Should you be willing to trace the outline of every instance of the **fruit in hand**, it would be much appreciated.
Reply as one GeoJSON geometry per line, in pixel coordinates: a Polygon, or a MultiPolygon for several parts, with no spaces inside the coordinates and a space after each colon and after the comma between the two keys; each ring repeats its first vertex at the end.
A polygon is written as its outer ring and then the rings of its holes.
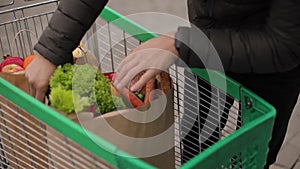
{"type": "Polygon", "coordinates": [[[18,65],[14,64],[10,64],[8,65],[4,65],[6,66],[2,67],[1,72],[8,73],[19,74],[24,73],[24,68],[18,65]]]}

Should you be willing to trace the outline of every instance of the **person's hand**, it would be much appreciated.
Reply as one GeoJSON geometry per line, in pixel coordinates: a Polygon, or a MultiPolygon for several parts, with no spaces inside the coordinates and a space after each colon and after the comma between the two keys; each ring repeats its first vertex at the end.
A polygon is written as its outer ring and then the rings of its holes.
{"type": "Polygon", "coordinates": [[[38,100],[42,102],[44,102],[46,91],[47,93],[50,78],[54,72],[56,68],[56,66],[42,56],[38,55],[29,65],[26,69],[26,71],[25,75],[29,83],[30,94],[38,100]]]}
{"type": "Polygon", "coordinates": [[[113,83],[115,87],[119,90],[129,85],[132,79],[140,72],[145,71],[145,73],[141,77],[135,84],[131,84],[130,90],[135,91],[142,88],[149,80],[162,71],[167,71],[168,68],[175,62],[177,58],[178,52],[175,47],[174,42],[174,33],[170,36],[161,36],[152,39],[144,43],[135,49],[121,62],[116,71],[116,76],[113,83]]]}

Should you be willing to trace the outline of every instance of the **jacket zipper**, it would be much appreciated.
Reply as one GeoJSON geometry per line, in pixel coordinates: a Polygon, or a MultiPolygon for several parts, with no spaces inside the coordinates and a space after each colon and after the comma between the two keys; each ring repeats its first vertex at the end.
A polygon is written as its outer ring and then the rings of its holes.
{"type": "Polygon", "coordinates": [[[215,3],[215,0],[207,0],[207,8],[209,9],[207,9],[209,17],[211,17],[212,19],[213,15],[215,3]]]}

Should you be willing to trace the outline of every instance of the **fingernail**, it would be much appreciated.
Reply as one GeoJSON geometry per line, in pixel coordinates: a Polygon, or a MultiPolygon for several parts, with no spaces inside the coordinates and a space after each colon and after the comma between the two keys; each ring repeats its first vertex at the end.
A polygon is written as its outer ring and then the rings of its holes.
{"type": "Polygon", "coordinates": [[[137,91],[136,86],[137,85],[133,85],[130,89],[132,91],[137,91]]]}

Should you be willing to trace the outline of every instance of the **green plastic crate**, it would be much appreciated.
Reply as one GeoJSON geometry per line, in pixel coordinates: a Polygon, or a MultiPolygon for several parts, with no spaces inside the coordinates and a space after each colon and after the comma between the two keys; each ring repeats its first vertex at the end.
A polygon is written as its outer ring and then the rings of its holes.
{"type": "MultiPolygon", "coordinates": [[[[176,164],[176,168],[202,168],[206,169],[219,168],[240,168],[251,169],[253,168],[262,169],[265,163],[268,150],[268,143],[270,139],[275,116],[275,110],[272,106],[238,83],[221,73],[214,71],[199,69],[191,69],[192,72],[209,83],[220,91],[226,91],[226,94],[234,98],[240,104],[242,116],[242,126],[228,136],[222,139],[184,164],[176,164]],[[221,84],[225,79],[227,86],[225,87],[221,84]],[[210,77],[206,72],[209,71],[210,77]]],[[[27,112],[42,123],[53,128],[63,135],[81,146],[97,156],[108,164],[116,168],[156,168],[130,155],[95,135],[87,132],[77,124],[71,121],[57,112],[46,106],[20,90],[0,77],[0,95],[16,105],[18,107],[16,113],[21,109],[27,112]]],[[[142,27],[109,8],[105,8],[101,14],[100,17],[108,22],[112,22],[118,19],[115,26],[127,33],[131,35],[140,42],[144,42],[157,36],[155,34],[142,27]],[[135,32],[140,32],[137,36],[135,32]]],[[[30,19],[26,18],[11,21],[12,24],[20,25],[30,19]]],[[[39,6],[57,2],[53,0],[26,7],[27,10],[35,6],[39,6]]],[[[5,160],[5,156],[1,155],[1,162],[2,166],[8,165],[5,160]]],[[[1,119],[1,125],[5,125],[5,119],[1,119]]],[[[4,104],[0,102],[0,108],[3,108],[4,104]]],[[[6,153],[4,148],[1,148],[2,153],[6,153]]],[[[0,24],[0,28],[6,24],[0,24]]],[[[6,132],[1,129],[2,134],[6,132]]]]}

